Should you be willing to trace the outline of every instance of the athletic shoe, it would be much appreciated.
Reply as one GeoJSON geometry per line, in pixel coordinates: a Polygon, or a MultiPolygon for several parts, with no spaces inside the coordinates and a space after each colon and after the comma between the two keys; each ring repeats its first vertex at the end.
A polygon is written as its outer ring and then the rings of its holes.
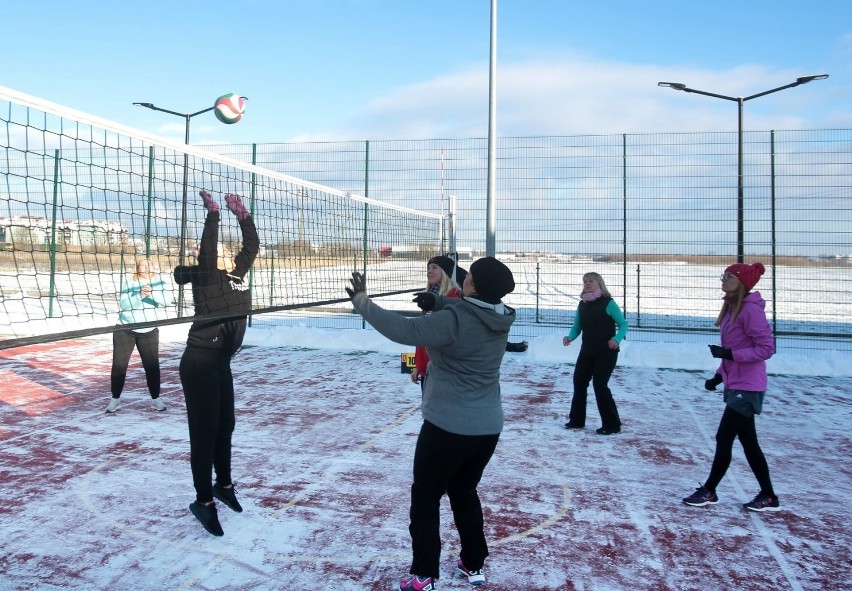
{"type": "Polygon", "coordinates": [[[422,579],[416,575],[411,575],[401,581],[399,585],[400,591],[434,591],[437,589],[435,579],[431,577],[427,577],[422,579]]]}
{"type": "Polygon", "coordinates": [[[780,504],[777,496],[767,495],[758,492],[758,495],[750,502],[743,504],[744,509],[748,510],[761,512],[766,511],[780,511],[780,504]]]}
{"type": "Polygon", "coordinates": [[[716,504],[718,501],[718,497],[716,493],[709,490],[702,485],[691,495],[683,499],[684,503],[691,506],[702,507],[711,504],[716,504]]]}
{"type": "Polygon", "coordinates": [[[229,488],[224,488],[217,483],[213,485],[213,496],[222,502],[235,512],[242,512],[243,510],[235,495],[235,490],[233,485],[229,488]]]}
{"type": "Polygon", "coordinates": [[[120,405],[120,398],[112,398],[109,403],[106,409],[106,413],[114,413],[119,409],[120,405]]]}
{"type": "Polygon", "coordinates": [[[568,421],[565,425],[564,425],[566,429],[584,429],[584,425],[568,421]]]}
{"type": "Polygon", "coordinates": [[[596,428],[596,433],[600,435],[610,435],[617,434],[621,432],[621,427],[611,428],[602,427],[597,429],[596,428]]]}
{"type": "Polygon", "coordinates": [[[161,411],[165,411],[167,407],[166,406],[160,399],[161,398],[153,398],[151,404],[154,410],[161,411]]]}
{"type": "Polygon", "coordinates": [[[193,514],[209,533],[215,536],[223,536],[224,532],[219,521],[215,504],[206,505],[195,501],[188,506],[193,514]]]}
{"type": "Polygon", "coordinates": [[[515,343],[507,342],[506,349],[507,352],[525,352],[528,348],[528,341],[522,341],[515,343]]]}
{"type": "Polygon", "coordinates": [[[459,573],[467,577],[469,584],[476,586],[483,585],[485,582],[485,576],[482,569],[474,570],[467,569],[460,558],[457,563],[457,569],[459,573]]]}

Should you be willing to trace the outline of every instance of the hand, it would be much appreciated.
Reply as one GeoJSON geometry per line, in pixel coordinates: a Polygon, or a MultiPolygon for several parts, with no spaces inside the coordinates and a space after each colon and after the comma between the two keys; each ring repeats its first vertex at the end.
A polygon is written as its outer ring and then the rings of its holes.
{"type": "Polygon", "coordinates": [[[350,299],[354,298],[356,294],[366,291],[366,275],[358,272],[353,272],[350,281],[352,289],[347,287],[346,290],[349,295],[350,299]]]}
{"type": "Polygon", "coordinates": [[[229,211],[235,215],[239,221],[243,221],[250,215],[248,211],[245,207],[240,196],[235,194],[227,194],[225,197],[226,205],[229,211]]]}
{"type": "Polygon", "coordinates": [[[418,292],[412,300],[422,311],[427,312],[432,311],[434,308],[436,303],[436,299],[434,295],[428,292],[418,292]]]}
{"type": "Polygon", "coordinates": [[[567,337],[564,337],[562,342],[563,344],[563,346],[570,346],[570,345],[572,341],[566,336],[567,337]]]}
{"type": "Polygon", "coordinates": [[[711,391],[715,391],[717,386],[723,382],[723,378],[720,374],[716,373],[713,378],[706,380],[704,386],[706,390],[711,391]]]}
{"type": "Polygon", "coordinates": [[[619,345],[618,341],[613,338],[608,341],[608,345],[609,349],[613,350],[617,350],[619,349],[619,345]]]}
{"type": "Polygon", "coordinates": [[[733,360],[733,353],[731,349],[723,347],[716,345],[708,345],[709,348],[713,357],[716,358],[729,360],[733,360]]]}
{"type": "Polygon", "coordinates": [[[418,383],[420,379],[420,375],[418,370],[415,367],[410,375],[411,382],[414,383],[418,383]]]}
{"type": "Polygon", "coordinates": [[[146,285],[141,288],[140,292],[140,296],[142,299],[146,298],[150,298],[153,292],[151,287],[150,285],[146,285]]]}
{"type": "Polygon", "coordinates": [[[219,212],[220,208],[219,204],[214,201],[209,192],[203,190],[199,192],[199,193],[203,201],[204,207],[210,212],[219,212]]]}

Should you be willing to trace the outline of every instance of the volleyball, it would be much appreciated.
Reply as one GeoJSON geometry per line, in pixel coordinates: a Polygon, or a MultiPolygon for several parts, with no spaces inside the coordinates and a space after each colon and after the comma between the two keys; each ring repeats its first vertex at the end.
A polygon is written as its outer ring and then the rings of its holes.
{"type": "Polygon", "coordinates": [[[217,98],[214,104],[214,110],[216,118],[221,122],[227,124],[233,124],[240,121],[245,109],[245,99],[234,93],[228,93],[217,98]]]}

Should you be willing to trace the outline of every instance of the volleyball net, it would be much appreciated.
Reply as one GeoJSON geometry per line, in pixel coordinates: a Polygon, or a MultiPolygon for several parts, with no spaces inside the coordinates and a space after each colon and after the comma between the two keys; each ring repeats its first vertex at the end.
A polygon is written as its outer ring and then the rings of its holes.
{"type": "MultiPolygon", "coordinates": [[[[193,249],[200,237],[206,213],[198,192],[208,190],[222,206],[219,241],[237,253],[242,239],[236,218],[226,211],[223,196],[228,193],[241,195],[256,224],[260,240],[260,252],[248,276],[254,315],[318,307],[346,312],[352,311],[344,290],[352,270],[368,271],[370,295],[383,296],[422,289],[424,261],[442,251],[442,216],[377,201],[285,175],[150,134],[0,86],[0,349],[115,331],[122,278],[134,272],[138,259],[149,259],[154,269],[168,276],[177,264],[194,264],[193,249]]],[[[168,314],[154,325],[191,322],[193,314],[192,289],[175,285],[168,314]]]]}

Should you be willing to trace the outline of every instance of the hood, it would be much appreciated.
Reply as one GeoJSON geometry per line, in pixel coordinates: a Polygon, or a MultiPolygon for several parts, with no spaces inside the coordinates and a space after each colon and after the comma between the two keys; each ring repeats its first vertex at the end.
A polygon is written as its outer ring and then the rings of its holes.
{"type": "Polygon", "coordinates": [[[765,310],[766,306],[766,302],[762,297],[759,291],[752,291],[747,294],[743,300],[743,304],[751,304],[759,306],[761,310],[765,310]]]}
{"type": "Polygon", "coordinates": [[[496,332],[504,332],[508,333],[510,328],[516,317],[514,309],[502,303],[493,304],[471,297],[463,297],[462,300],[470,305],[471,312],[480,319],[487,328],[496,332]]]}

